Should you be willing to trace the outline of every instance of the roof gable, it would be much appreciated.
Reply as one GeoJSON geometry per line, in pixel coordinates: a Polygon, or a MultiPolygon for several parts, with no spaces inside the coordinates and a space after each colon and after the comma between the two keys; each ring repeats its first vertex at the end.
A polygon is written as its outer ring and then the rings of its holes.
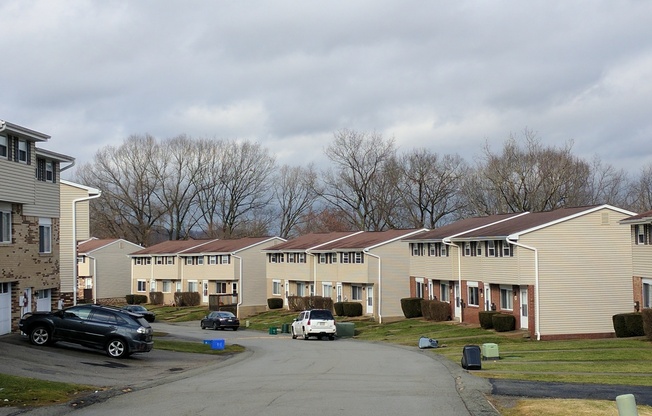
{"type": "Polygon", "coordinates": [[[123,239],[104,239],[92,238],[92,239],[79,243],[77,250],[79,254],[86,254],[119,242],[123,242],[133,246],[134,249],[140,247],[136,244],[123,239]]]}

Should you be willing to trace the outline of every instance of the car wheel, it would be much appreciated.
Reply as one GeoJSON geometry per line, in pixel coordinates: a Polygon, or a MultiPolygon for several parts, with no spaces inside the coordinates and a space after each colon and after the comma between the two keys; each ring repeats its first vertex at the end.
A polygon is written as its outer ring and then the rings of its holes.
{"type": "Polygon", "coordinates": [[[332,340],[330,341],[334,340],[335,336],[334,338],[334,335],[330,335],[329,338],[329,340],[332,340]]]}
{"type": "Polygon", "coordinates": [[[106,346],[106,352],[109,357],[116,358],[123,358],[129,355],[127,344],[123,340],[116,338],[110,340],[106,346]]]}
{"type": "Polygon", "coordinates": [[[51,332],[47,328],[42,326],[37,327],[33,328],[30,334],[30,342],[35,345],[41,346],[46,345],[52,342],[51,339],[51,332]]]}
{"type": "Polygon", "coordinates": [[[309,335],[304,329],[304,333],[303,336],[304,340],[308,340],[309,339],[309,335]]]}
{"type": "Polygon", "coordinates": [[[217,323],[213,323],[212,329],[215,330],[219,329],[218,328],[218,324],[217,323]]]}
{"type": "Polygon", "coordinates": [[[296,339],[297,338],[297,334],[296,336],[293,326],[291,329],[291,333],[292,339],[296,339]]]}
{"type": "Polygon", "coordinates": [[[236,326],[236,327],[231,328],[234,330],[232,331],[236,331],[240,328],[236,326]]]}

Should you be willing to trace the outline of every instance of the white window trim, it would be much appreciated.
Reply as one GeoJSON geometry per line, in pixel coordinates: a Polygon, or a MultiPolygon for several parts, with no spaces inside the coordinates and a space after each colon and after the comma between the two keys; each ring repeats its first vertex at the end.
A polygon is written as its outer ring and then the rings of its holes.
{"type": "Polygon", "coordinates": [[[282,292],[282,284],[281,280],[275,279],[273,279],[272,282],[272,295],[277,296],[281,296],[282,292]],[[278,292],[274,290],[277,285],[278,287],[278,292]]]}
{"type": "Polygon", "coordinates": [[[4,149],[4,155],[0,153],[0,158],[4,159],[8,159],[9,149],[8,143],[9,143],[7,136],[3,135],[0,135],[0,149],[4,149]]]}
{"type": "Polygon", "coordinates": [[[39,254],[52,254],[52,222],[51,218],[39,218],[39,254]],[[41,236],[45,237],[45,241],[41,241],[41,236]],[[43,232],[40,231],[43,229],[43,232]]]}
{"type": "Polygon", "coordinates": [[[137,292],[141,293],[145,293],[146,291],[147,285],[147,281],[144,279],[138,279],[137,282],[137,286],[136,288],[137,292]],[[144,289],[145,290],[141,290],[141,284],[144,289]]]}
{"type": "Polygon", "coordinates": [[[512,286],[504,285],[500,285],[500,304],[501,310],[513,310],[514,304],[513,306],[514,300],[513,301],[514,294],[513,288],[512,286]],[[503,295],[504,291],[506,295],[508,294],[510,295],[505,297],[508,298],[508,304],[504,305],[503,304],[503,295]]]}

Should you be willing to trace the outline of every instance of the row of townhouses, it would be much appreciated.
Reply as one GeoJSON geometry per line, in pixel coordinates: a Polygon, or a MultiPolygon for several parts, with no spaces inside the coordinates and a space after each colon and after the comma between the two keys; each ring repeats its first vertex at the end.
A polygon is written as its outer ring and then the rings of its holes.
{"type": "Polygon", "coordinates": [[[287,241],[279,237],[170,241],[145,248],[122,239],[91,239],[88,227],[88,200],[101,196],[99,190],[59,179],[61,171],[72,165],[75,159],[37,148],[35,144],[47,141],[49,136],[3,121],[0,125],[0,326],[0,335],[15,330],[23,312],[50,309],[79,302],[103,302],[123,299],[126,294],[162,293],[164,304],[174,304],[176,292],[198,292],[201,304],[233,307],[241,318],[266,310],[268,298],[281,298],[287,307],[289,297],[314,295],[363,304],[363,313],[381,323],[404,318],[399,300],[410,296],[449,302],[451,320],[478,324],[480,312],[493,310],[514,315],[518,329],[524,330],[534,339],[588,338],[613,336],[612,315],[652,306],[652,211],[640,215],[608,205],[559,209],[551,212],[527,212],[464,219],[436,229],[393,230],[378,232],[339,232],[306,234],[287,241]]]}

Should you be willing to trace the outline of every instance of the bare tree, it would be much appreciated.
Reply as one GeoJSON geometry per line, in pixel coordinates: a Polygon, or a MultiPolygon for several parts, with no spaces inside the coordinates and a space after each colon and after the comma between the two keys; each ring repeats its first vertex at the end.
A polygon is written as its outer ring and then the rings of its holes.
{"type": "Polygon", "coordinates": [[[197,196],[199,192],[198,186],[206,168],[203,160],[204,156],[198,141],[183,135],[165,141],[160,145],[157,159],[160,164],[160,168],[156,170],[157,180],[161,185],[161,189],[156,194],[162,207],[165,211],[165,215],[161,218],[168,233],[168,239],[188,239],[192,229],[197,223],[197,196]]]}
{"type": "Polygon", "coordinates": [[[286,238],[296,235],[297,231],[297,227],[301,226],[307,219],[307,215],[311,210],[318,197],[317,180],[317,175],[313,165],[305,167],[292,167],[285,165],[279,169],[274,181],[274,199],[279,211],[278,218],[280,219],[279,228],[279,237],[286,238]]]}
{"type": "Polygon", "coordinates": [[[235,141],[217,141],[207,144],[207,169],[200,186],[198,196],[199,208],[203,222],[202,226],[204,234],[213,237],[228,238],[246,235],[253,232],[260,233],[269,226],[270,207],[269,203],[271,199],[270,180],[275,168],[275,159],[259,144],[246,141],[240,143],[235,141]]]}
{"type": "Polygon", "coordinates": [[[398,194],[402,196],[410,221],[410,227],[422,227],[433,228],[453,220],[448,218],[460,213],[465,206],[465,201],[461,194],[461,184],[468,171],[467,165],[459,155],[448,155],[440,156],[425,149],[417,149],[405,154],[401,158],[400,165],[402,176],[398,186],[398,194]]]}
{"type": "Polygon", "coordinates": [[[593,160],[590,167],[590,174],[588,179],[586,192],[587,192],[585,203],[592,205],[603,204],[608,204],[624,208],[629,206],[628,197],[628,189],[630,189],[630,182],[628,177],[624,170],[618,170],[609,164],[605,164],[596,156],[593,160]]]}
{"type": "Polygon", "coordinates": [[[77,181],[86,185],[98,188],[103,192],[101,198],[91,201],[90,208],[91,227],[93,231],[100,235],[123,238],[141,245],[148,245],[152,234],[166,210],[159,202],[157,195],[161,188],[158,160],[158,146],[154,137],[149,135],[141,136],[132,135],[118,147],[110,146],[103,148],[96,153],[93,161],[81,166],[77,172],[77,181]]]}
{"type": "Polygon", "coordinates": [[[631,200],[630,207],[631,210],[640,213],[652,210],[652,163],[651,163],[642,168],[636,179],[631,184],[629,194],[631,200]]]}
{"type": "Polygon", "coordinates": [[[384,170],[388,163],[395,154],[394,139],[385,140],[379,133],[362,133],[351,130],[341,130],[335,133],[333,142],[325,150],[326,155],[335,166],[323,174],[324,185],[321,195],[334,209],[346,216],[349,223],[358,230],[380,230],[386,226],[387,213],[383,209],[383,198],[390,196],[380,193],[385,186],[383,176],[384,170]]]}
{"type": "Polygon", "coordinates": [[[484,159],[475,170],[476,178],[466,183],[466,196],[472,211],[485,214],[499,212],[545,211],[562,207],[584,205],[587,200],[587,187],[591,171],[589,164],[572,155],[572,142],[563,148],[543,147],[533,131],[525,130],[523,138],[524,147],[519,146],[516,138],[512,135],[505,143],[501,154],[492,153],[487,144],[485,148],[484,159]]]}

